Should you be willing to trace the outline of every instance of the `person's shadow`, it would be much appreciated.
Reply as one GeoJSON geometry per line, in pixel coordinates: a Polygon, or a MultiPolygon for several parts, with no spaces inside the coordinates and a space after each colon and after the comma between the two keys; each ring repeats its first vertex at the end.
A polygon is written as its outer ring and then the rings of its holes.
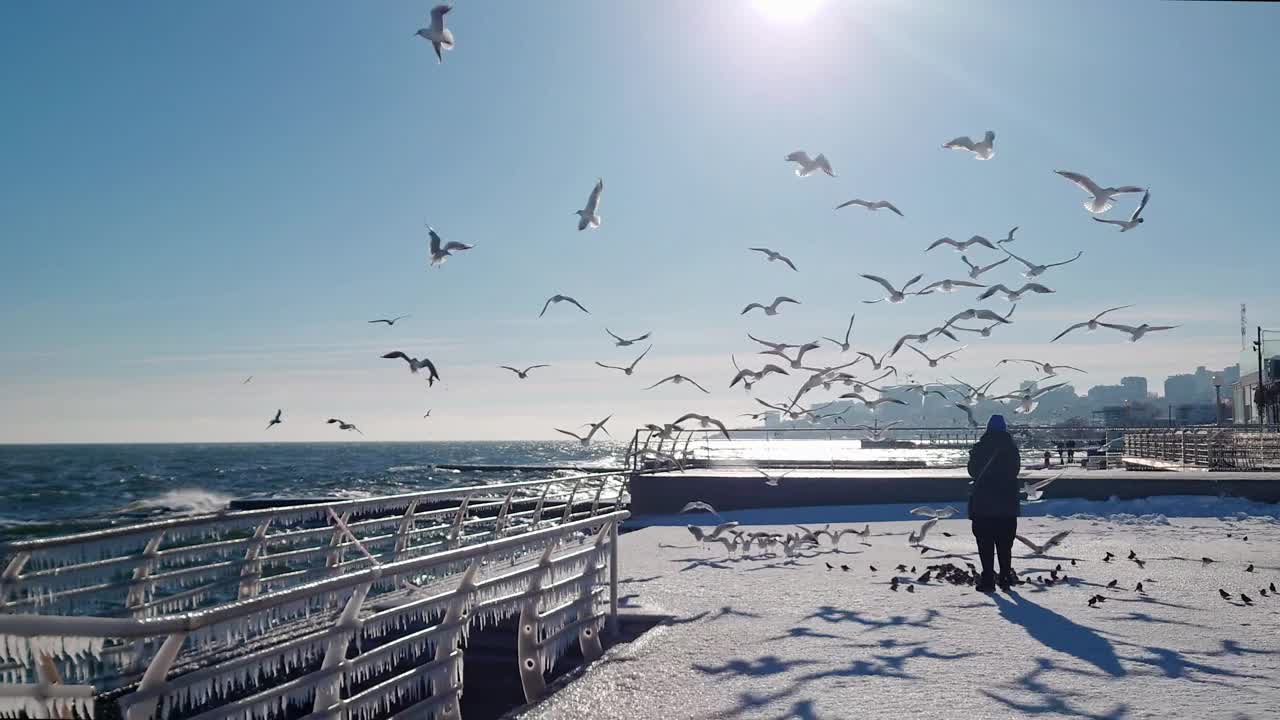
{"type": "Polygon", "coordinates": [[[1122,677],[1128,674],[1121,664],[1111,643],[1091,628],[1079,624],[1053,611],[1032,602],[1018,593],[1010,591],[1007,598],[998,592],[992,596],[1001,615],[1010,622],[1022,626],[1028,635],[1050,649],[1073,656],[1090,664],[1113,677],[1122,677]]]}

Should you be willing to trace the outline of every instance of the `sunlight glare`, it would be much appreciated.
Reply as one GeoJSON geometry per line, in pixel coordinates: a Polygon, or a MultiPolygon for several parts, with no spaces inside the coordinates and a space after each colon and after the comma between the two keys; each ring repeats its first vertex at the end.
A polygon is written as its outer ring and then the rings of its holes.
{"type": "Polygon", "coordinates": [[[826,0],[752,0],[757,10],[770,19],[775,21],[795,23],[803,21],[813,16],[826,0]]]}

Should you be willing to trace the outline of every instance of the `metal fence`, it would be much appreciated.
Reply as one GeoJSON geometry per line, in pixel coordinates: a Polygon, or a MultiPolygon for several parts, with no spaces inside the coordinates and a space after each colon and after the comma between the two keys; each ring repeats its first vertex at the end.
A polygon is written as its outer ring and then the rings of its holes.
{"type": "Polygon", "coordinates": [[[1128,429],[1123,436],[1123,458],[1126,463],[1155,468],[1194,468],[1255,471],[1280,470],[1280,428],[1273,426],[1262,427],[1256,426],[1232,427],[1207,426],[1187,428],[1154,428],[1128,429]]]}
{"type": "Polygon", "coordinates": [[[599,474],[551,480],[471,487],[349,501],[196,516],[1,545],[8,560],[0,584],[0,716],[88,717],[104,699],[117,704],[126,720],[297,717],[323,718],[458,717],[463,683],[461,642],[472,627],[519,615],[518,667],[527,698],[541,694],[544,673],[575,640],[588,660],[601,654],[600,628],[617,609],[617,529],[625,518],[626,476],[599,474]]]}

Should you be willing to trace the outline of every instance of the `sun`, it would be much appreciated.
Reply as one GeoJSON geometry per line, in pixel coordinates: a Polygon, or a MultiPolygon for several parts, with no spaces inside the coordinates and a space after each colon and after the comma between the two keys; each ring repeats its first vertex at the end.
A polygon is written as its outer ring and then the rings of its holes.
{"type": "Polygon", "coordinates": [[[803,21],[813,16],[820,8],[826,0],[752,0],[753,5],[764,15],[773,21],[794,23],[803,21]]]}

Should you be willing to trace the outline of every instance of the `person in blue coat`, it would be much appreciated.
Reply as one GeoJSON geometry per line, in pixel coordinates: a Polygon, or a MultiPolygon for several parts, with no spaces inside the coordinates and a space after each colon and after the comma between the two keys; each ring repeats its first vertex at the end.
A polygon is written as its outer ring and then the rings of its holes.
{"type": "Polygon", "coordinates": [[[989,418],[986,431],[970,451],[967,469],[972,480],[968,508],[982,569],[976,589],[982,592],[993,592],[997,583],[1005,588],[1017,583],[1017,577],[1012,568],[1011,556],[1020,508],[1018,474],[1021,468],[1019,450],[1008,430],[1003,416],[996,414],[989,418]],[[995,555],[999,558],[1000,573],[997,579],[993,569],[995,555]]]}

